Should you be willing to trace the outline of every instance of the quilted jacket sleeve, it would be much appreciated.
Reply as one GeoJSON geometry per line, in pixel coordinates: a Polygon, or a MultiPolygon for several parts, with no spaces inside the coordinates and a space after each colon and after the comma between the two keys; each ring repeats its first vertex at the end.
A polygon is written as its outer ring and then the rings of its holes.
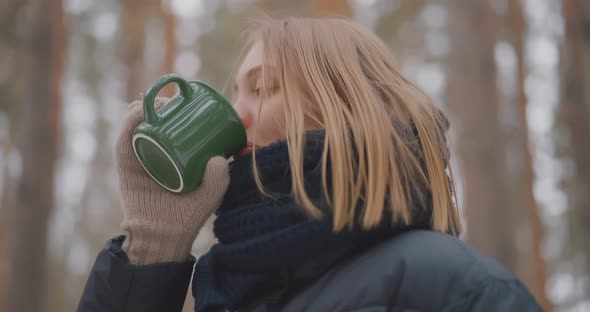
{"type": "Polygon", "coordinates": [[[121,248],[125,236],[121,235],[113,238],[107,242],[106,246],[97,256],[78,306],[77,311],[86,312],[111,311],[115,312],[132,311],[181,311],[184,303],[195,260],[192,256],[184,262],[174,263],[162,263],[150,265],[134,265],[129,263],[127,256],[121,248]]]}

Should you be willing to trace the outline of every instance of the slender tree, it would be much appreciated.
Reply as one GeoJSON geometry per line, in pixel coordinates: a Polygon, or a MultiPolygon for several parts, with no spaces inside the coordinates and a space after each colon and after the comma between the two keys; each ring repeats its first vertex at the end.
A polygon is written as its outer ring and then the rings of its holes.
{"type": "Polygon", "coordinates": [[[351,9],[349,5],[347,0],[310,0],[312,14],[316,16],[344,16],[351,17],[351,9]]]}
{"type": "MultiPolygon", "coordinates": [[[[582,0],[562,0],[562,7],[565,24],[565,36],[563,44],[561,91],[562,95],[561,109],[565,123],[569,129],[571,154],[575,167],[574,182],[571,188],[572,228],[576,235],[572,237],[578,248],[586,259],[586,274],[590,274],[590,161],[590,142],[588,138],[588,125],[590,125],[590,2],[582,0]]],[[[590,294],[590,289],[586,289],[587,295],[590,294]]]]}
{"type": "Polygon", "coordinates": [[[139,98],[139,94],[143,91],[144,87],[142,74],[143,69],[145,38],[145,20],[148,14],[149,8],[143,0],[122,0],[122,12],[121,17],[122,23],[122,60],[125,68],[124,77],[124,81],[126,85],[125,100],[130,102],[139,98]]]}
{"type": "Polygon", "coordinates": [[[519,134],[520,144],[523,156],[523,165],[520,186],[520,198],[517,202],[525,207],[527,228],[530,229],[530,240],[528,243],[532,260],[527,257],[527,262],[532,264],[526,279],[529,288],[546,312],[552,310],[552,305],[545,293],[546,281],[546,264],[542,253],[543,237],[543,225],[539,213],[539,208],[534,197],[533,189],[534,175],[533,164],[529,139],[527,123],[527,99],[525,91],[526,65],[524,53],[525,27],[525,23],[522,9],[520,1],[509,1],[509,7],[510,19],[511,23],[512,43],[514,47],[516,56],[517,100],[517,104],[519,120],[519,134]]]}
{"type": "Polygon", "coordinates": [[[452,119],[455,136],[454,142],[456,147],[463,187],[463,205],[467,223],[467,240],[498,260],[512,271],[517,272],[517,263],[513,217],[508,204],[509,194],[504,180],[507,164],[504,154],[506,145],[500,129],[498,106],[499,99],[496,81],[496,66],[494,58],[494,49],[496,41],[496,32],[495,17],[488,1],[448,1],[450,46],[453,47],[448,62],[448,108],[452,119]]]}
{"type": "MultiPolygon", "coordinates": [[[[160,70],[161,74],[166,74],[174,72],[174,66],[176,54],[176,35],[175,31],[176,27],[176,20],[168,4],[170,2],[166,2],[159,6],[159,17],[162,22],[164,30],[164,56],[160,70]]],[[[169,84],[160,91],[159,95],[168,97],[172,97],[176,92],[176,88],[173,84],[169,84]]]]}
{"type": "MultiPolygon", "coordinates": [[[[12,0],[0,2],[0,45],[14,49],[18,53],[11,53],[11,49],[4,49],[0,54],[0,58],[5,60],[10,59],[8,71],[12,73],[11,78],[0,83],[0,113],[8,117],[8,121],[15,121],[20,111],[21,95],[18,91],[23,81],[22,71],[15,70],[24,62],[22,58],[23,38],[17,35],[16,17],[22,10],[24,5],[21,1],[12,0]]],[[[9,296],[8,292],[10,287],[9,274],[10,269],[9,236],[11,230],[10,213],[14,207],[14,194],[15,182],[10,173],[10,163],[7,159],[16,154],[15,122],[10,122],[3,130],[8,132],[5,137],[0,137],[0,153],[5,161],[0,168],[0,173],[2,182],[0,194],[0,311],[6,311],[9,296]]]]}
{"type": "Polygon", "coordinates": [[[28,65],[25,70],[28,84],[24,94],[23,137],[21,150],[22,160],[22,175],[17,185],[15,200],[15,208],[12,215],[11,240],[10,300],[9,311],[40,311],[44,309],[47,274],[46,263],[47,252],[46,239],[49,213],[52,209],[54,200],[54,172],[57,150],[61,71],[63,55],[63,5],[61,0],[46,1],[32,0],[28,3],[31,13],[30,24],[27,40],[28,52],[28,65]]]}

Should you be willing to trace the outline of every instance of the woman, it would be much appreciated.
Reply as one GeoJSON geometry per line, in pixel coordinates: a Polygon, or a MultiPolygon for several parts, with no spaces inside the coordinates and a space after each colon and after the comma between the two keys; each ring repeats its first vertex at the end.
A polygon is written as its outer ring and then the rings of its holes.
{"type": "Polygon", "coordinates": [[[210,159],[203,182],[197,191],[183,196],[167,192],[150,179],[133,156],[129,135],[142,118],[140,103],[132,105],[116,147],[117,165],[124,203],[123,235],[112,239],[98,256],[79,306],[79,311],[181,311],[195,260],[190,254],[191,245],[206,219],[216,210],[214,232],[220,242],[196,262],[192,283],[196,311],[535,311],[540,309],[526,289],[514,276],[457,240],[462,227],[453,197],[453,183],[445,137],[448,126],[446,120],[425,95],[403,76],[386,47],[377,37],[351,22],[339,19],[288,18],[284,20],[264,19],[252,25],[245,55],[235,78],[234,106],[247,130],[249,145],[230,165],[223,157],[210,159]]]}

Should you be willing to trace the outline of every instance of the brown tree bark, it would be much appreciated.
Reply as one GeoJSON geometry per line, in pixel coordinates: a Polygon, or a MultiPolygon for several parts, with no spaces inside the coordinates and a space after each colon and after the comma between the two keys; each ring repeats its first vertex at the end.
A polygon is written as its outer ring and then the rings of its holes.
{"type": "MultiPolygon", "coordinates": [[[[9,212],[11,212],[14,206],[14,184],[8,172],[10,168],[5,168],[6,170],[1,171],[3,182],[2,197],[0,209],[0,311],[6,311],[8,307],[7,304],[9,296],[10,282],[10,278],[9,274],[10,270],[9,236],[11,227],[9,220],[9,212]]],[[[6,156],[14,152],[12,144],[8,142],[0,147],[0,153],[2,153],[6,156]]]]}
{"type": "Polygon", "coordinates": [[[533,188],[534,177],[533,164],[529,141],[527,122],[527,98],[525,92],[525,83],[526,73],[524,52],[525,24],[521,3],[518,1],[509,1],[509,7],[513,44],[517,60],[517,105],[519,113],[519,137],[522,148],[523,159],[522,178],[520,192],[521,199],[518,201],[526,210],[527,224],[530,231],[530,257],[525,254],[526,262],[531,264],[532,268],[530,268],[525,281],[527,285],[537,300],[543,307],[544,311],[552,311],[552,305],[545,292],[546,284],[546,263],[542,253],[543,240],[543,224],[539,214],[539,208],[534,197],[533,188]]]}
{"type": "Polygon", "coordinates": [[[126,68],[124,74],[124,82],[126,83],[125,100],[129,102],[140,98],[140,93],[144,91],[143,79],[142,75],[143,69],[145,38],[145,21],[146,17],[149,12],[149,7],[144,0],[122,0],[122,7],[121,22],[122,28],[122,56],[123,64],[126,68]]]}
{"type": "Polygon", "coordinates": [[[310,0],[312,14],[315,16],[342,16],[351,17],[351,10],[347,0],[310,0]]]}
{"type": "MultiPolygon", "coordinates": [[[[18,70],[25,62],[22,55],[24,37],[18,34],[16,24],[18,16],[22,16],[23,8],[26,4],[17,0],[0,1],[0,45],[7,47],[0,57],[5,59],[12,59],[7,70],[11,73],[11,79],[0,83],[0,111],[6,115],[9,121],[19,120],[22,100],[22,92],[20,92],[24,79],[22,71],[18,70]]],[[[7,311],[10,285],[10,243],[9,238],[12,226],[11,217],[11,212],[14,208],[15,179],[10,174],[10,167],[11,163],[5,160],[18,152],[15,146],[17,139],[15,135],[16,122],[9,122],[7,137],[0,139],[0,152],[5,158],[4,168],[0,169],[3,182],[1,191],[0,212],[0,311],[7,311]]]]}
{"type": "MultiPolygon", "coordinates": [[[[163,24],[164,32],[164,44],[165,48],[163,61],[162,62],[160,71],[162,75],[174,72],[174,64],[176,56],[176,33],[175,35],[176,23],[175,17],[171,12],[169,7],[161,5],[159,12],[160,18],[163,24]]],[[[169,84],[162,89],[159,93],[160,96],[171,97],[176,94],[176,85],[172,84],[169,84]]]]}
{"type": "Polygon", "coordinates": [[[574,179],[570,194],[573,212],[573,226],[576,236],[572,239],[578,244],[577,249],[582,251],[586,259],[586,274],[590,274],[590,141],[588,137],[590,121],[590,3],[584,0],[563,0],[562,5],[565,27],[565,33],[562,62],[562,96],[561,109],[565,123],[569,129],[572,156],[575,168],[574,179]]]}
{"type": "Polygon", "coordinates": [[[513,216],[508,204],[509,193],[503,180],[507,165],[504,155],[505,146],[498,119],[498,92],[496,82],[496,67],[494,57],[494,48],[496,40],[496,32],[495,17],[487,1],[448,1],[450,43],[454,48],[451,52],[448,65],[448,105],[455,134],[455,140],[463,186],[463,206],[467,223],[466,239],[485,253],[495,258],[514,273],[517,269],[517,252],[514,239],[514,229],[513,216]]]}
{"type": "Polygon", "coordinates": [[[31,28],[27,38],[28,54],[28,65],[25,70],[28,84],[24,94],[23,137],[21,150],[22,162],[22,175],[16,186],[15,207],[12,215],[11,244],[10,296],[9,311],[42,311],[46,298],[47,264],[46,238],[49,214],[52,209],[54,200],[54,172],[56,160],[58,139],[59,93],[62,69],[63,45],[63,5],[61,0],[45,1],[33,0],[29,3],[31,11],[31,28]]]}

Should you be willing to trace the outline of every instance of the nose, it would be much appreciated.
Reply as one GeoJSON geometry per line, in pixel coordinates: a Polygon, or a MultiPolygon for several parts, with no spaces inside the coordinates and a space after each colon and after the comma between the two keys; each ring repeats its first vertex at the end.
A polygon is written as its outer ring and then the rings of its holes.
{"type": "Polygon", "coordinates": [[[242,102],[238,100],[235,104],[234,108],[239,116],[240,119],[245,129],[249,129],[252,125],[253,121],[253,117],[252,114],[242,102]]]}

